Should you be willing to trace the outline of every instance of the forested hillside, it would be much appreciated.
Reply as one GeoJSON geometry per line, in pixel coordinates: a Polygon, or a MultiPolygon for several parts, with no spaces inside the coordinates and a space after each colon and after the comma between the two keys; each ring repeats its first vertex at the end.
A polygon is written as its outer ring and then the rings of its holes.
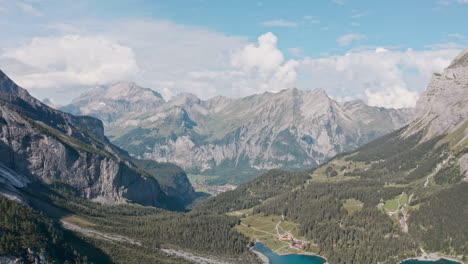
{"type": "Polygon", "coordinates": [[[460,170],[457,165],[439,170],[430,180],[431,185],[425,185],[428,176],[447,157],[458,157],[467,151],[465,147],[456,152],[443,143],[447,137],[438,137],[418,144],[421,133],[405,139],[400,139],[402,130],[391,134],[363,147],[355,153],[342,155],[313,171],[300,173],[271,171],[233,191],[228,192],[211,199],[200,205],[199,210],[211,209],[218,212],[239,212],[250,215],[269,215],[284,216],[287,220],[300,224],[300,234],[318,246],[309,248],[309,250],[324,256],[332,263],[396,263],[400,260],[421,254],[419,248],[452,256],[468,256],[468,224],[466,212],[468,212],[468,183],[462,181],[460,170]],[[379,146],[389,146],[378,152],[379,146]]]}
{"type": "Polygon", "coordinates": [[[215,212],[241,216],[241,221],[249,220],[250,224],[238,229],[257,239],[263,240],[249,229],[259,228],[252,219],[270,216],[274,219],[281,219],[277,226],[285,221],[296,224],[298,235],[307,239],[305,250],[325,256],[330,263],[399,263],[402,259],[419,256],[425,252],[435,252],[440,255],[466,261],[468,257],[468,109],[466,102],[468,95],[468,57],[466,48],[442,74],[434,74],[432,81],[418,102],[415,118],[408,126],[373,141],[353,152],[339,155],[316,169],[303,172],[270,172],[249,183],[242,185],[236,190],[222,194],[199,205],[200,210],[210,209],[215,212]]]}
{"type": "Polygon", "coordinates": [[[137,259],[128,262],[128,258],[137,252],[147,252],[146,255],[159,256],[164,255],[159,249],[163,248],[176,249],[218,257],[225,260],[234,259],[236,263],[256,263],[256,257],[249,252],[249,239],[233,229],[238,222],[237,218],[224,215],[217,215],[207,212],[193,212],[189,213],[173,212],[152,207],[144,207],[136,205],[103,205],[79,198],[74,191],[64,184],[56,184],[52,186],[36,186],[31,192],[34,207],[45,212],[53,217],[62,221],[108,234],[125,237],[135,242],[130,244],[124,243],[123,247],[132,246],[131,255],[118,253],[120,247],[111,246],[99,241],[95,246],[101,249],[117,263],[142,263],[137,259]],[[45,200],[47,205],[43,206],[45,200]]]}

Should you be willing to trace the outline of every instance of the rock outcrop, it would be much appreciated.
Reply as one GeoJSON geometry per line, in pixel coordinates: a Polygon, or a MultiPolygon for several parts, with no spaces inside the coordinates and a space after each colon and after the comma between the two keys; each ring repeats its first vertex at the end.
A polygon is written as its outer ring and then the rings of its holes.
{"type": "Polygon", "coordinates": [[[468,154],[464,154],[468,145],[468,51],[466,47],[441,74],[437,73],[434,74],[427,88],[418,101],[414,120],[404,134],[407,137],[424,130],[424,139],[427,140],[440,135],[445,135],[445,141],[449,144],[450,148],[459,153],[458,155],[452,155],[449,160],[451,164],[458,163],[460,170],[464,175],[464,180],[468,182],[468,154]]]}
{"type": "Polygon", "coordinates": [[[419,129],[427,127],[428,131],[426,137],[428,138],[436,134],[447,133],[457,129],[465,123],[468,116],[468,47],[456,57],[449,67],[444,70],[441,74],[435,72],[427,88],[418,101],[416,107],[415,122],[411,126],[409,131],[413,133],[419,129]]]}

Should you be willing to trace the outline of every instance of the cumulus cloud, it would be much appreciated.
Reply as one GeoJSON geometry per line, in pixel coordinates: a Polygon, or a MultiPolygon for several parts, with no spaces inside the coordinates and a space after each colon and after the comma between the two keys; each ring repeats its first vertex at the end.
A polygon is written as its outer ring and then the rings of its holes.
{"type": "Polygon", "coordinates": [[[234,97],[251,95],[252,94],[270,91],[271,92],[276,92],[292,86],[297,79],[297,74],[296,69],[299,64],[297,60],[290,60],[286,61],[283,54],[277,46],[278,38],[273,34],[269,32],[260,36],[256,43],[247,44],[236,52],[232,54],[230,61],[231,65],[231,69],[222,71],[205,71],[191,72],[190,75],[195,81],[204,83],[206,89],[214,96],[221,86],[223,88],[222,94],[234,97]]]}
{"type": "Polygon", "coordinates": [[[309,77],[299,83],[299,87],[316,88],[323,88],[334,97],[349,98],[356,98],[367,100],[370,105],[398,108],[414,106],[418,96],[426,87],[432,73],[439,72],[450,63],[460,50],[454,49],[415,51],[409,49],[405,51],[393,51],[381,47],[371,50],[366,50],[348,53],[341,56],[337,55],[319,59],[305,58],[298,69],[299,74],[309,77]]]}
{"type": "Polygon", "coordinates": [[[106,22],[90,20],[45,25],[41,27],[61,37],[36,38],[26,45],[13,49],[5,47],[5,42],[0,42],[0,63],[5,71],[26,88],[33,88],[32,93],[39,97],[52,96],[62,103],[67,103],[75,94],[71,94],[77,86],[112,83],[121,80],[129,80],[161,92],[165,89],[164,95],[168,97],[183,92],[191,92],[205,98],[219,94],[224,94],[223,87],[214,88],[209,80],[201,80],[191,77],[190,72],[217,69],[233,69],[230,60],[232,54],[247,43],[246,38],[238,36],[227,36],[221,33],[197,27],[179,25],[166,21],[144,20],[127,20],[106,22]],[[62,93],[55,96],[54,91],[62,93]],[[38,59],[41,55],[45,58],[38,59]]]}
{"type": "Polygon", "coordinates": [[[395,108],[399,108],[414,107],[416,102],[418,98],[418,93],[414,91],[411,91],[401,86],[395,86],[393,87],[389,87],[381,91],[374,91],[374,92],[369,89],[365,91],[366,97],[367,95],[368,104],[372,106],[381,106],[395,108]]]}
{"type": "MultiPolygon", "coordinates": [[[[231,36],[197,27],[179,25],[166,21],[142,20],[107,21],[94,21],[49,25],[44,26],[55,36],[36,38],[13,49],[0,42],[0,65],[13,79],[26,88],[33,88],[33,94],[41,98],[54,96],[58,103],[64,104],[77,95],[77,86],[84,87],[124,80],[134,81],[145,87],[151,87],[168,98],[182,92],[191,92],[205,99],[218,95],[236,97],[269,91],[273,92],[292,87],[305,89],[324,88],[332,97],[340,99],[363,99],[374,105],[392,107],[402,107],[413,106],[417,95],[423,91],[432,73],[442,71],[459,51],[459,47],[449,45],[428,47],[427,51],[395,51],[387,48],[361,49],[342,55],[323,54],[324,58],[311,58],[287,60],[278,46],[278,38],[272,33],[262,34],[254,43],[241,36],[231,36]]],[[[287,50],[291,55],[298,54],[301,49],[294,48],[287,50]]]]}
{"type": "Polygon", "coordinates": [[[31,69],[35,69],[24,72],[18,71],[14,75],[19,84],[28,88],[45,88],[65,86],[87,85],[104,84],[111,81],[118,80],[132,79],[138,71],[138,67],[132,49],[115,43],[104,37],[99,37],[72,35],[68,35],[61,37],[53,37],[35,38],[28,44],[5,52],[1,57],[14,60],[21,65],[26,65],[31,69]]]}
{"type": "Polygon", "coordinates": [[[261,26],[274,27],[294,27],[298,26],[298,24],[294,22],[286,20],[280,19],[276,20],[273,20],[265,21],[259,24],[263,25],[261,26]]]}
{"type": "Polygon", "coordinates": [[[244,87],[244,89],[251,90],[253,92],[276,91],[280,90],[295,82],[297,78],[296,67],[298,66],[298,62],[294,60],[285,61],[284,56],[277,46],[278,39],[273,33],[269,32],[258,37],[258,43],[254,44],[250,44],[246,46],[241,50],[233,55],[231,59],[231,64],[235,67],[242,69],[242,75],[251,76],[258,85],[256,88],[253,84],[252,87],[244,87]]]}
{"type": "Polygon", "coordinates": [[[353,41],[361,40],[365,38],[365,36],[361,34],[346,34],[348,35],[344,35],[338,38],[337,41],[340,46],[346,46],[350,45],[353,41]]]}

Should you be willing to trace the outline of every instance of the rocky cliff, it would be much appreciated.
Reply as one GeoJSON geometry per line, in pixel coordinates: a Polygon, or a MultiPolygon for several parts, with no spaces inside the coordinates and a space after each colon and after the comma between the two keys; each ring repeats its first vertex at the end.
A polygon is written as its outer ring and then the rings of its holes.
{"type": "Polygon", "coordinates": [[[419,128],[428,126],[428,137],[438,134],[451,132],[463,125],[466,121],[468,114],[468,47],[456,57],[450,66],[444,70],[441,74],[437,73],[434,74],[427,88],[418,101],[416,108],[415,122],[413,122],[410,131],[418,131],[419,128]]]}
{"type": "MultiPolygon", "coordinates": [[[[74,187],[82,197],[106,203],[123,203],[130,202],[167,208],[171,202],[167,195],[162,189],[158,181],[148,173],[136,167],[125,152],[109,143],[104,134],[102,122],[92,117],[79,117],[50,108],[34,98],[24,89],[18,86],[0,70],[0,152],[1,172],[5,188],[17,187],[31,182],[40,181],[46,183],[50,183],[58,181],[74,187]],[[20,183],[11,181],[10,176],[17,174],[25,178],[20,183]]],[[[188,188],[187,192],[190,196],[194,189],[188,188]]]]}

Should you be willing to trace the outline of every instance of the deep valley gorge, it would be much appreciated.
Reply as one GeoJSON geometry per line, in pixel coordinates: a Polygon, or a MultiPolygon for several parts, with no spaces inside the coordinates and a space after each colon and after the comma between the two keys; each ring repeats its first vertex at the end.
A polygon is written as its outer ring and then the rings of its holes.
{"type": "Polygon", "coordinates": [[[0,0],[0,23],[5,33],[0,35],[0,211],[0,264],[153,264],[468,264],[468,33],[465,25],[468,3],[462,0],[359,3],[351,0],[301,1],[235,1],[112,1],[0,0]]]}

